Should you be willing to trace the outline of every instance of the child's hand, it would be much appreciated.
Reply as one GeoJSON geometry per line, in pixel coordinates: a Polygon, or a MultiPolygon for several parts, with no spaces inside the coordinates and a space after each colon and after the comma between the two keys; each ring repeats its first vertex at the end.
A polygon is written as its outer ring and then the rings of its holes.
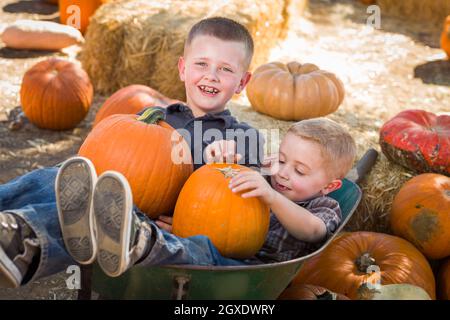
{"type": "Polygon", "coordinates": [[[162,215],[157,218],[159,219],[155,221],[155,222],[159,228],[166,230],[166,231],[171,233],[172,232],[172,228],[173,218],[169,216],[164,216],[162,215]]]}
{"type": "Polygon", "coordinates": [[[234,163],[239,161],[242,157],[242,155],[236,153],[236,142],[233,140],[222,140],[218,141],[215,141],[206,147],[205,152],[206,158],[206,162],[209,163],[215,162],[218,163],[234,163]]]}
{"type": "Polygon", "coordinates": [[[245,190],[250,190],[247,192],[240,195],[244,198],[259,197],[268,205],[271,206],[276,196],[276,192],[264,178],[261,174],[255,171],[251,170],[252,171],[244,171],[240,173],[236,176],[231,179],[229,185],[230,189],[235,193],[245,190]]]}

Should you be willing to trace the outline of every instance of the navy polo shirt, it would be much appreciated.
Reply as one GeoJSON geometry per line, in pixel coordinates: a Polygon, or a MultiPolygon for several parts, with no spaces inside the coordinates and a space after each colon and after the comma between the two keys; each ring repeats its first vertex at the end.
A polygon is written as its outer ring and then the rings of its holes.
{"type": "MultiPolygon", "coordinates": [[[[156,107],[165,112],[165,121],[178,131],[184,138],[190,147],[192,156],[194,163],[194,170],[205,164],[204,154],[204,150],[208,145],[216,140],[236,140],[237,152],[243,156],[239,164],[251,167],[260,167],[263,156],[264,139],[258,130],[243,122],[238,122],[236,118],[232,116],[229,110],[225,110],[217,113],[208,113],[202,116],[196,118],[189,107],[183,104],[178,103],[170,105],[164,108],[156,107]]],[[[141,115],[145,109],[137,114],[141,115]]]]}

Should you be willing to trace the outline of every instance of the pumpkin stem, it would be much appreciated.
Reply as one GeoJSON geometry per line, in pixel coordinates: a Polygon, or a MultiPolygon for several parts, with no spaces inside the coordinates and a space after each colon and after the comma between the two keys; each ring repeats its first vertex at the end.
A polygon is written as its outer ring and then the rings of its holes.
{"type": "Polygon", "coordinates": [[[369,266],[374,265],[375,265],[376,260],[372,257],[371,257],[369,253],[364,253],[364,254],[357,258],[355,262],[359,271],[365,273],[366,273],[369,266]]]}
{"type": "Polygon", "coordinates": [[[157,124],[158,121],[163,120],[165,119],[165,115],[163,111],[157,108],[148,108],[142,115],[137,118],[137,120],[141,121],[147,124],[157,124]]]}
{"type": "Polygon", "coordinates": [[[240,172],[240,169],[234,169],[230,166],[223,168],[215,168],[219,171],[226,177],[224,178],[232,178],[240,172]]]}

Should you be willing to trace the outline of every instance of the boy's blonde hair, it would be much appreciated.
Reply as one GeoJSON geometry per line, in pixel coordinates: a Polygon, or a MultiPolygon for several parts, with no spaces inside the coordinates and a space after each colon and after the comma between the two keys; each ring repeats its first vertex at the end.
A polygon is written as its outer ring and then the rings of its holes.
{"type": "Polygon", "coordinates": [[[346,130],[336,122],[326,118],[314,118],[297,122],[290,127],[287,133],[291,133],[301,138],[317,143],[321,150],[321,154],[324,160],[327,173],[331,179],[343,179],[352,166],[356,155],[356,146],[354,140],[346,130]]]}

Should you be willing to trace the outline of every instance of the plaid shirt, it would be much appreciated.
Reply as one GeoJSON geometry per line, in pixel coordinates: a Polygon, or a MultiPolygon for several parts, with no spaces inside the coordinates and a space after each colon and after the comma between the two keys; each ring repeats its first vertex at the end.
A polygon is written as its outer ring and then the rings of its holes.
{"type": "Polygon", "coordinates": [[[257,253],[255,257],[248,260],[247,263],[268,263],[285,261],[297,258],[311,253],[320,248],[333,234],[338,227],[342,219],[340,207],[338,202],[330,197],[324,196],[307,201],[295,202],[323,221],[326,227],[326,236],[320,241],[315,243],[311,243],[299,240],[292,236],[287,231],[278,220],[272,211],[270,215],[270,226],[266,240],[261,250],[257,253]]]}

